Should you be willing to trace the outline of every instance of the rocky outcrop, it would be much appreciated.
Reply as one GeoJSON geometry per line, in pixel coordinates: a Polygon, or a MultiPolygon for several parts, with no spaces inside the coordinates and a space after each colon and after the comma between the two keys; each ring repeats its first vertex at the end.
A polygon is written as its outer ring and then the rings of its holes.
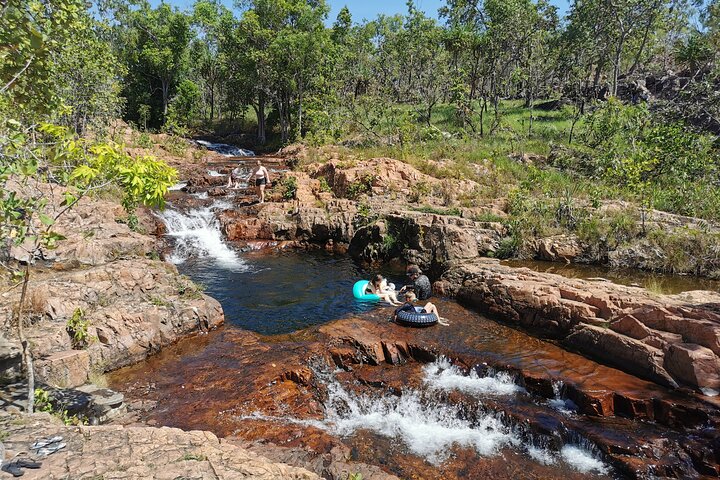
{"type": "MultiPolygon", "coordinates": [[[[180,276],[174,266],[158,261],[137,259],[120,261],[86,269],[37,276],[28,286],[32,325],[26,329],[26,336],[31,341],[37,379],[52,385],[67,387],[77,386],[87,382],[89,375],[113,370],[142,360],[162,348],[195,331],[209,330],[223,323],[224,315],[218,302],[206,296],[190,281],[180,276]],[[87,325],[80,333],[69,328],[68,321],[73,318],[87,325]]],[[[9,326],[12,309],[18,301],[19,292],[12,290],[1,295],[0,319],[9,326]]],[[[19,358],[15,356],[16,367],[19,358]]],[[[8,332],[11,339],[13,332],[8,332]]]]}
{"type": "Polygon", "coordinates": [[[3,440],[6,448],[5,459],[10,460],[17,454],[27,457],[31,445],[37,440],[60,435],[67,446],[46,457],[36,457],[42,464],[39,469],[25,469],[23,478],[48,480],[70,478],[159,479],[193,478],[198,479],[233,479],[237,478],[319,480],[319,476],[305,469],[271,461],[262,456],[227,442],[208,432],[195,431],[187,432],[171,428],[106,426],[94,427],[69,427],[46,414],[18,416],[0,412],[0,425],[4,433],[3,440]]]}
{"type": "Polygon", "coordinates": [[[708,392],[720,390],[720,295],[713,292],[692,292],[671,296],[653,295],[640,288],[625,287],[606,282],[598,282],[570,279],[557,275],[507,267],[489,259],[475,261],[447,272],[436,285],[439,291],[457,295],[459,300],[505,321],[523,326],[543,336],[559,339],[563,344],[588,356],[666,386],[688,385],[708,392]]]}
{"type": "MultiPolygon", "coordinates": [[[[99,265],[121,258],[147,255],[154,251],[156,241],[153,237],[133,231],[126,224],[128,215],[118,203],[95,198],[85,197],[73,209],[61,214],[52,230],[66,238],[58,242],[56,248],[41,247],[40,256],[42,260],[53,262],[57,268],[72,268],[82,265],[99,265]]],[[[53,197],[50,185],[42,185],[37,188],[44,190],[50,197],[49,213],[53,216],[63,210],[60,192],[56,192],[53,197]]],[[[29,257],[27,250],[28,245],[13,246],[8,254],[10,258],[19,261],[27,261],[29,257]]],[[[139,209],[138,213],[142,216],[144,211],[139,209]]]]}

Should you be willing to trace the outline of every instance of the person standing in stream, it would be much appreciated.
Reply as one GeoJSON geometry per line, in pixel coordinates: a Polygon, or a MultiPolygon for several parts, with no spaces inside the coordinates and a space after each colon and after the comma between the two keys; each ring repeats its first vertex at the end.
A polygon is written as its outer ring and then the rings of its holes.
{"type": "Polygon", "coordinates": [[[406,268],[406,274],[413,283],[402,287],[399,293],[403,293],[406,291],[410,291],[414,292],[418,300],[426,300],[431,297],[432,293],[431,285],[428,277],[422,273],[422,271],[418,265],[412,264],[406,268]]]}
{"type": "Polygon", "coordinates": [[[256,192],[259,199],[259,203],[264,203],[265,193],[265,188],[270,182],[270,176],[267,168],[263,166],[260,160],[257,160],[257,166],[252,170],[248,180],[249,182],[253,182],[256,188],[256,192]]]}

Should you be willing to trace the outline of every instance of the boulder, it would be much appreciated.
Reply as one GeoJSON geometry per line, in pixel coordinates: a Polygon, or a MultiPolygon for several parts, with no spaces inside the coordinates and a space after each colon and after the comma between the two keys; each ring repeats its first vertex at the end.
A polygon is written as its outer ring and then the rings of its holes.
{"type": "Polygon", "coordinates": [[[641,377],[647,378],[661,385],[675,388],[679,385],[664,368],[662,351],[614,331],[590,325],[583,325],[565,338],[563,343],[588,355],[641,377]]]}
{"type": "Polygon", "coordinates": [[[87,382],[90,371],[90,357],[88,352],[83,350],[71,350],[69,351],[56,352],[46,356],[39,358],[35,361],[35,374],[38,379],[45,383],[54,387],[65,388],[70,388],[80,386],[87,382]]]}
{"type": "Polygon", "coordinates": [[[570,264],[575,259],[583,254],[584,250],[577,237],[573,235],[558,235],[541,239],[535,241],[534,249],[537,253],[537,257],[541,260],[552,261],[563,261],[570,264]]]}
{"type": "Polygon", "coordinates": [[[709,388],[715,390],[720,390],[720,359],[709,349],[696,344],[686,343],[677,343],[668,346],[666,351],[664,363],[667,370],[682,383],[703,389],[709,388]]]}

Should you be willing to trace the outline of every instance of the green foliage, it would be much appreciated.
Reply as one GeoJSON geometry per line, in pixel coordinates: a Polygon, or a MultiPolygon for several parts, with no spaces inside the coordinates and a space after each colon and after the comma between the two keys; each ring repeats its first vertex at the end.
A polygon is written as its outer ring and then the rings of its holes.
{"type": "Polygon", "coordinates": [[[63,405],[55,405],[55,401],[50,392],[41,388],[34,389],[36,411],[48,413],[59,418],[67,425],[81,425],[86,423],[75,415],[70,416],[63,405]]]}
{"type": "Polygon", "coordinates": [[[373,210],[371,206],[367,202],[360,201],[357,205],[357,211],[355,216],[353,220],[353,225],[357,228],[361,228],[369,225],[373,223],[377,220],[378,216],[373,210]]]}
{"type": "Polygon", "coordinates": [[[287,201],[292,200],[296,198],[298,184],[297,183],[297,178],[293,176],[289,176],[284,178],[281,182],[282,191],[282,195],[283,199],[287,201]]]}
{"type": "Polygon", "coordinates": [[[347,198],[352,199],[358,199],[361,195],[369,193],[372,191],[372,187],[375,181],[376,177],[371,174],[366,174],[364,176],[349,184],[346,189],[346,194],[347,198]]]}
{"type": "Polygon", "coordinates": [[[411,186],[411,190],[408,199],[410,202],[417,203],[421,202],[432,193],[432,188],[430,184],[424,181],[420,181],[415,183],[411,186]]]}
{"type": "Polygon", "coordinates": [[[117,145],[80,139],[67,128],[45,123],[25,128],[17,121],[8,121],[1,127],[0,175],[0,237],[13,240],[15,245],[24,249],[32,262],[40,253],[41,248],[53,249],[63,237],[52,229],[58,218],[73,208],[82,197],[91,192],[113,184],[119,186],[123,193],[122,203],[129,215],[133,214],[138,205],[163,206],[166,189],[175,182],[176,174],[173,169],[152,157],[132,158],[117,145]],[[30,186],[44,182],[55,182],[61,192],[62,202],[58,205],[54,203],[49,190],[30,186]]]}
{"type": "Polygon", "coordinates": [[[453,216],[462,216],[462,210],[456,207],[444,209],[426,205],[418,207],[412,207],[412,210],[420,212],[434,214],[438,215],[453,216]]]}
{"type": "Polygon", "coordinates": [[[142,132],[139,136],[137,143],[137,145],[143,148],[152,148],[153,144],[152,138],[150,136],[147,132],[142,132]]]}
{"type": "Polygon", "coordinates": [[[331,192],[332,190],[325,177],[321,177],[319,180],[320,184],[320,191],[323,192],[331,192]]]}
{"type": "Polygon", "coordinates": [[[70,336],[74,349],[83,349],[88,345],[89,339],[88,329],[91,321],[85,317],[85,313],[81,308],[77,308],[67,322],[66,326],[66,330],[70,336]]]}

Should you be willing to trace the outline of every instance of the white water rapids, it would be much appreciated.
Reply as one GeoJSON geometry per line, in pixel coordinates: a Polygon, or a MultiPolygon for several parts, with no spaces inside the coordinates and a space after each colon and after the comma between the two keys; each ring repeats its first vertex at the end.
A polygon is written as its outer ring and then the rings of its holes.
{"type": "Polygon", "coordinates": [[[202,140],[198,140],[195,142],[209,150],[217,152],[224,156],[229,157],[236,157],[253,156],[256,154],[252,151],[231,145],[219,143],[214,143],[202,140]]]}
{"type": "Polygon", "coordinates": [[[583,440],[562,446],[559,453],[523,440],[523,436],[518,428],[506,424],[500,414],[477,411],[468,416],[464,407],[442,402],[434,393],[441,391],[456,390],[481,397],[495,397],[513,395],[525,390],[515,384],[510,376],[503,373],[482,377],[476,374],[465,375],[444,358],[424,367],[425,391],[404,390],[400,396],[375,396],[357,395],[347,390],[330,374],[315,372],[327,385],[326,417],[321,421],[266,416],[258,413],[239,418],[292,423],[319,428],[340,436],[349,436],[359,430],[369,430],[379,435],[402,440],[409,451],[436,465],[440,464],[450,456],[454,447],[474,449],[481,456],[496,456],[504,448],[511,447],[525,452],[536,461],[543,464],[553,464],[562,462],[583,473],[607,474],[610,468],[601,461],[595,447],[583,440]]]}
{"type": "Polygon", "coordinates": [[[180,212],[168,206],[166,210],[158,213],[159,218],[164,222],[167,230],[166,235],[174,239],[174,251],[167,259],[174,264],[182,264],[190,257],[208,259],[214,262],[221,268],[236,270],[248,268],[246,263],[238,256],[237,252],[224,241],[216,215],[216,211],[233,208],[228,202],[217,201],[208,207],[193,209],[187,212],[180,212]]]}

